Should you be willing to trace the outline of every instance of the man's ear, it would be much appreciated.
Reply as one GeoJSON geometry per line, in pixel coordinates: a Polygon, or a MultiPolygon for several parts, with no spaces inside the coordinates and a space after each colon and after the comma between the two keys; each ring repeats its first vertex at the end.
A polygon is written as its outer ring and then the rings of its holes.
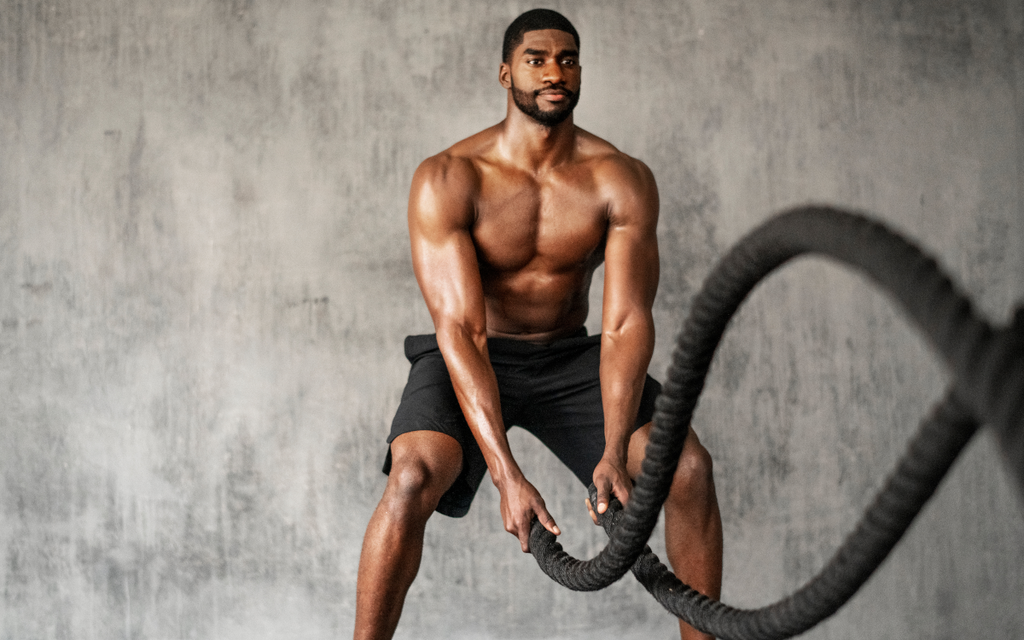
{"type": "Polygon", "coordinates": [[[506,62],[501,62],[499,69],[499,83],[506,89],[511,89],[511,68],[506,62]]]}

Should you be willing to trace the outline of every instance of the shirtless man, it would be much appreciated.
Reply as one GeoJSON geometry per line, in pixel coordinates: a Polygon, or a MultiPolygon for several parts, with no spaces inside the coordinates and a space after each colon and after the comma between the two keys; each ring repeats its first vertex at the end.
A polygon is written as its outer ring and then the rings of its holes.
{"type": "MultiPolygon", "coordinates": [[[[597,511],[603,513],[612,493],[625,504],[645,453],[658,383],[645,374],[655,345],[652,312],[659,270],[656,230],[659,200],[654,178],[647,166],[573,124],[572,112],[580,91],[579,38],[571,24],[557,12],[533,9],[516,19],[507,30],[498,79],[507,92],[507,119],[424,161],[413,176],[408,216],[414,272],[436,328],[436,336],[409,336],[404,347],[413,368],[391,431],[386,490],[368,525],[359,566],[355,631],[356,640],[392,638],[406,594],[419,568],[426,522],[435,510],[454,517],[464,515],[485,471],[498,489],[503,524],[527,552],[531,520],[536,517],[554,535],[560,532],[537,490],[528,482],[510,450],[505,429],[515,423],[539,437],[587,485],[592,480],[598,488],[597,511]],[[605,262],[601,335],[588,337],[584,328],[592,273],[605,262]]],[[[664,509],[668,559],[682,581],[717,599],[721,580],[722,534],[709,453],[690,432],[664,509]]],[[[680,621],[683,638],[707,638],[680,621]]]]}

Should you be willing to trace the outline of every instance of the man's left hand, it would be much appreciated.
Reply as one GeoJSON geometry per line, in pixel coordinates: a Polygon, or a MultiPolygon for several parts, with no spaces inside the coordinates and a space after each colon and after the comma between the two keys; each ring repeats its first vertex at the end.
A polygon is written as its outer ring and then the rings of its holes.
{"type": "Polygon", "coordinates": [[[603,458],[595,468],[593,475],[594,484],[597,490],[597,501],[596,510],[588,498],[586,502],[591,518],[597,524],[597,514],[604,514],[612,496],[617,497],[624,507],[627,504],[632,486],[632,482],[626,471],[625,461],[612,460],[608,458],[603,458]]]}

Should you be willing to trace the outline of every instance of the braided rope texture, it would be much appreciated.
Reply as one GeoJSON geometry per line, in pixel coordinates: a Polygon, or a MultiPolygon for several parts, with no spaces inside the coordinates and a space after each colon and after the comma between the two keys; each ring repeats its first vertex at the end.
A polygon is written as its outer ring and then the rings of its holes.
{"type": "Polygon", "coordinates": [[[562,585],[575,590],[598,590],[621,578],[629,569],[666,609],[694,627],[727,640],[763,640],[787,638],[802,633],[836,612],[866,581],[902,537],[980,424],[988,424],[996,431],[1005,463],[1024,498],[1024,308],[1018,309],[1012,326],[997,330],[976,315],[969,300],[959,292],[934,261],[913,244],[881,224],[862,215],[829,207],[809,206],[782,212],[751,232],[720,260],[697,294],[677,342],[662,394],[657,399],[654,423],[641,472],[626,509],[615,503],[600,520],[611,540],[593,560],[581,561],[569,556],[551,534],[535,521],[529,545],[541,569],[562,585]],[[927,338],[953,374],[953,387],[925,420],[894,471],[855,528],[821,572],[796,592],[772,605],[752,610],[736,609],[702,595],[679,581],[646,546],[667,493],[712,359],[731,317],[757,284],[782,264],[803,254],[818,254],[858,269],[893,298],[927,338]]]}

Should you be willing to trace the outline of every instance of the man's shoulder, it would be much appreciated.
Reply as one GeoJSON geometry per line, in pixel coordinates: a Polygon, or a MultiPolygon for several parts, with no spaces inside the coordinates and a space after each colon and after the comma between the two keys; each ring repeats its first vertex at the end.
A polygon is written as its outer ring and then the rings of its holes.
{"type": "Polygon", "coordinates": [[[649,194],[656,191],[656,183],[652,172],[644,162],[621,151],[610,143],[581,129],[578,133],[580,155],[588,167],[593,179],[599,190],[612,200],[616,200],[649,194]]]}
{"type": "Polygon", "coordinates": [[[609,142],[583,129],[577,128],[578,147],[580,155],[593,170],[596,178],[603,181],[634,183],[638,179],[642,180],[651,174],[646,164],[620,150],[609,142]]]}
{"type": "Polygon", "coordinates": [[[465,182],[470,183],[474,181],[477,171],[471,158],[445,150],[422,161],[418,167],[414,181],[442,185],[465,182]]]}
{"type": "Polygon", "coordinates": [[[432,184],[442,185],[451,187],[456,185],[471,186],[479,182],[479,163],[484,162],[493,149],[496,136],[492,127],[458,142],[441,152],[422,161],[417,170],[417,179],[432,184]]]}
{"type": "Polygon", "coordinates": [[[473,160],[485,157],[493,153],[495,146],[500,135],[501,124],[499,123],[461,140],[457,142],[440,154],[467,160],[473,160]]]}

